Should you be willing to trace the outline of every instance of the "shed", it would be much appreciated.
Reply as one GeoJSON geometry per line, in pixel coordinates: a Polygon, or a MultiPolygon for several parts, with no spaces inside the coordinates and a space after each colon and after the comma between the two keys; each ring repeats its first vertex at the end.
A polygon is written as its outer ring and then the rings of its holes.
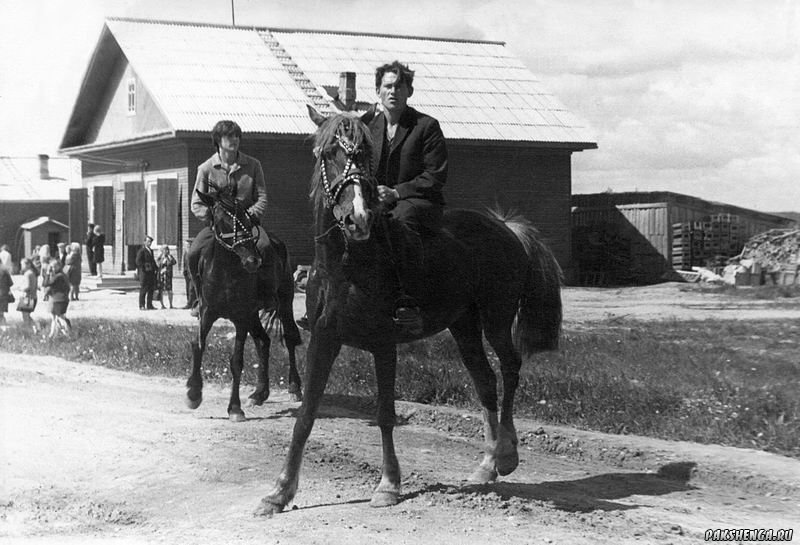
{"type": "Polygon", "coordinates": [[[61,242],[69,242],[69,226],[61,222],[47,216],[43,216],[25,223],[20,226],[22,233],[22,250],[25,256],[30,256],[36,246],[41,246],[45,245],[49,246],[51,255],[57,255],[57,244],[61,242]]]}
{"type": "Polygon", "coordinates": [[[70,217],[83,219],[72,228],[83,232],[87,221],[104,225],[112,252],[108,259],[115,268],[130,271],[136,250],[147,232],[160,244],[173,245],[180,256],[182,242],[194,236],[201,227],[188,207],[198,166],[215,151],[208,135],[216,120],[233,119],[243,127],[242,151],[258,158],[264,166],[270,202],[267,213],[267,227],[286,243],[295,264],[310,263],[314,253],[308,189],[314,163],[310,135],[317,129],[307,116],[306,103],[327,114],[347,102],[359,110],[376,101],[374,70],[378,65],[398,59],[416,70],[411,106],[437,118],[448,141],[450,172],[444,195],[450,206],[481,208],[496,204],[521,211],[534,220],[567,272],[570,266],[571,153],[597,147],[588,125],[564,107],[501,42],[309,30],[263,28],[119,18],[106,20],[90,62],[61,143],[61,152],[83,161],[83,184],[70,195],[70,217]]]}
{"type": "Polygon", "coordinates": [[[22,224],[46,216],[63,223],[69,222],[69,191],[72,186],[80,186],[81,180],[80,161],[61,157],[50,157],[44,153],[37,156],[0,156],[0,244],[8,244],[11,249],[13,260],[17,263],[23,250],[23,239],[22,224]]]}
{"type": "Polygon", "coordinates": [[[754,235],[775,228],[791,225],[793,220],[776,215],[672,192],[625,192],[574,195],[572,199],[572,240],[577,282],[581,284],[601,284],[611,285],[652,283],[671,278],[675,268],[687,268],[692,265],[716,265],[715,260],[738,254],[746,241],[754,235]],[[697,232],[711,234],[697,239],[697,232]],[[689,261],[685,256],[695,256],[689,261]]]}

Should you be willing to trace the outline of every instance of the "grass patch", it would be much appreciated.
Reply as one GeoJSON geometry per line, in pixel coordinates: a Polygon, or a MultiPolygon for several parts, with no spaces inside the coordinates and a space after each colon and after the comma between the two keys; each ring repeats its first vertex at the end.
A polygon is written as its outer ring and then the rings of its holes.
{"type": "Polygon", "coordinates": [[[778,300],[800,298],[800,284],[786,285],[767,285],[752,287],[747,286],[743,287],[738,287],[726,284],[698,284],[679,288],[682,291],[689,292],[687,291],[718,295],[734,298],[754,300],[776,301],[778,300]]]}
{"type": "MultiPolygon", "coordinates": [[[[756,448],[800,458],[800,362],[797,358],[800,321],[695,321],[645,322],[614,319],[596,324],[591,330],[566,331],[560,351],[543,354],[524,364],[516,402],[517,414],[555,423],[602,431],[756,448]]],[[[24,334],[14,327],[0,334],[0,345],[5,351],[49,355],[153,375],[187,378],[191,367],[188,344],[195,334],[194,327],[84,319],[76,323],[74,338],[49,341],[42,335],[24,334]]],[[[479,409],[472,382],[448,333],[399,347],[397,392],[399,399],[479,409]]],[[[372,358],[367,353],[345,347],[334,365],[327,393],[374,397],[376,391],[372,358]]],[[[232,327],[221,324],[212,329],[203,366],[206,379],[227,382],[232,327]]],[[[287,384],[287,358],[281,344],[273,342],[270,374],[273,386],[287,384]]],[[[252,384],[256,376],[251,363],[258,362],[251,341],[246,344],[244,382],[252,384]]],[[[302,374],[306,348],[300,347],[297,352],[302,374]]],[[[490,361],[499,369],[495,355],[489,350],[490,361]]]]}

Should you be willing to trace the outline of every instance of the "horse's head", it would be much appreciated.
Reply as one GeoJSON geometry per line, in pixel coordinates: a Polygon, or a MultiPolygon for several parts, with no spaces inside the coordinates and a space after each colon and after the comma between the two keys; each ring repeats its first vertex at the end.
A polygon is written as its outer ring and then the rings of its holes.
{"type": "Polygon", "coordinates": [[[212,228],[216,241],[226,249],[236,254],[239,258],[242,265],[248,273],[254,273],[261,266],[261,257],[255,245],[258,239],[260,227],[256,224],[240,201],[236,199],[230,186],[221,189],[209,180],[209,186],[214,192],[204,193],[196,190],[202,202],[208,206],[212,216],[212,228]]]}
{"type": "Polygon", "coordinates": [[[309,105],[309,116],[319,127],[315,135],[314,150],[317,161],[312,187],[312,194],[318,215],[322,210],[330,210],[337,224],[347,240],[361,241],[369,238],[375,208],[378,204],[375,181],[370,172],[372,145],[369,129],[359,117],[349,113],[338,113],[325,118],[309,105]]]}

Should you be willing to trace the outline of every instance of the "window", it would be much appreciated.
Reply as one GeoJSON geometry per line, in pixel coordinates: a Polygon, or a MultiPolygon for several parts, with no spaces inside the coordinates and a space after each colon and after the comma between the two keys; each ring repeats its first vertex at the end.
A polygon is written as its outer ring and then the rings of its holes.
{"type": "Polygon", "coordinates": [[[128,115],[136,115],[136,78],[129,78],[127,84],[127,111],[128,115]]]}

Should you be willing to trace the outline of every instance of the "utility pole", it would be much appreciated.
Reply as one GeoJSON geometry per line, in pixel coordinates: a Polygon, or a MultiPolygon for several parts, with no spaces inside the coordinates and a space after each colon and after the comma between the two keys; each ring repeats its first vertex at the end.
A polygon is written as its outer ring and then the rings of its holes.
{"type": "Polygon", "coordinates": [[[235,26],[235,17],[234,0],[231,0],[231,10],[232,26],[235,26]]]}

